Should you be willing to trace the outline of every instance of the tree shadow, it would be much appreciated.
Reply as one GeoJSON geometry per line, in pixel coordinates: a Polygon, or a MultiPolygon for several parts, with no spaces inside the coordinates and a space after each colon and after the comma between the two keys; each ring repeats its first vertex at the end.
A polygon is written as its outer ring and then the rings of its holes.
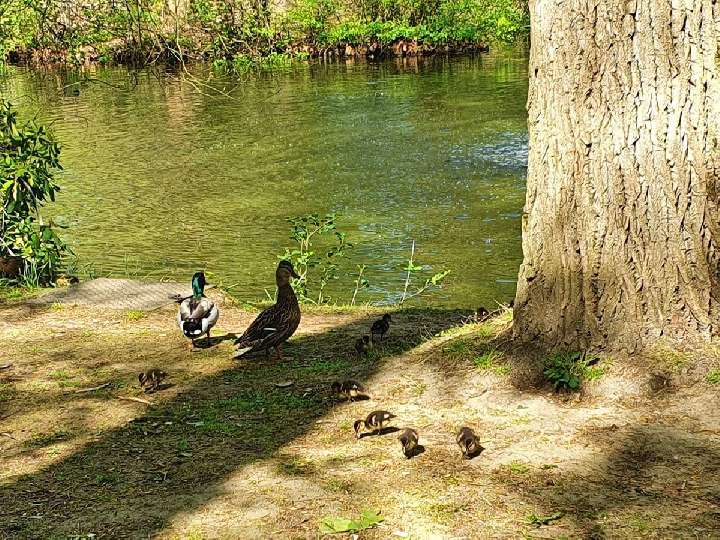
{"type": "Polygon", "coordinates": [[[329,413],[336,404],[330,393],[329,382],[350,376],[368,378],[379,370],[388,358],[416,347],[434,335],[461,322],[465,312],[427,309],[406,309],[393,314],[398,321],[384,348],[367,359],[359,359],[351,352],[354,339],[368,328],[375,317],[371,316],[317,333],[298,336],[289,343],[293,358],[283,362],[243,360],[236,366],[200,379],[190,388],[122,426],[107,431],[71,455],[36,472],[16,477],[0,486],[0,529],[11,538],[36,538],[92,532],[100,537],[146,538],[166,528],[177,514],[198,508],[222,494],[224,481],[239,468],[271,456],[280,448],[313,428],[316,420],[329,413]],[[293,388],[275,388],[277,380],[298,380],[293,388]]]}
{"type": "MultiPolygon", "coordinates": [[[[543,530],[551,535],[566,534],[591,539],[645,537],[708,538],[720,532],[720,512],[716,511],[720,500],[720,485],[716,481],[720,468],[720,449],[714,440],[697,436],[698,426],[656,423],[626,427],[621,433],[612,431],[604,441],[609,447],[607,455],[595,454],[591,459],[567,471],[537,471],[522,479],[522,498],[542,514],[551,515],[561,512],[562,518],[543,530]]],[[[509,488],[515,490],[516,479],[504,477],[509,488]]]]}

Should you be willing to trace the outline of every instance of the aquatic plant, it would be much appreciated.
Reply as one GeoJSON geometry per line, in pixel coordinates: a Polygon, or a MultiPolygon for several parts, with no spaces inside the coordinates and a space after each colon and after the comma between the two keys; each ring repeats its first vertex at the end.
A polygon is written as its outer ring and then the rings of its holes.
{"type": "Polygon", "coordinates": [[[40,212],[41,207],[48,201],[53,201],[60,188],[55,181],[55,173],[62,169],[59,160],[60,148],[44,127],[31,122],[22,125],[18,124],[17,115],[9,102],[0,99],[0,262],[4,264],[0,270],[10,275],[19,274],[19,278],[25,285],[39,285],[54,281],[57,271],[67,247],[55,232],[52,222],[45,222],[40,212]]]}
{"type": "Polygon", "coordinates": [[[287,218],[287,222],[291,225],[290,238],[297,244],[293,249],[288,248],[277,258],[291,261],[296,271],[300,277],[293,282],[293,287],[300,300],[320,304],[326,303],[331,299],[324,294],[326,286],[338,277],[338,260],[346,256],[346,251],[354,246],[346,241],[346,233],[337,230],[336,222],[337,216],[334,212],[323,216],[316,214],[287,218]],[[313,249],[313,243],[318,237],[332,235],[333,243],[324,253],[318,254],[313,249]],[[315,282],[318,291],[316,300],[310,296],[311,282],[315,282]]]}
{"type": "Polygon", "coordinates": [[[424,282],[415,288],[415,290],[408,292],[413,275],[420,273],[424,270],[424,266],[416,264],[415,259],[415,241],[413,240],[411,249],[411,253],[405,268],[406,276],[403,293],[399,304],[402,304],[408,300],[421,295],[430,290],[441,287],[444,280],[449,274],[450,270],[443,270],[434,274],[430,277],[426,277],[424,282]]]}

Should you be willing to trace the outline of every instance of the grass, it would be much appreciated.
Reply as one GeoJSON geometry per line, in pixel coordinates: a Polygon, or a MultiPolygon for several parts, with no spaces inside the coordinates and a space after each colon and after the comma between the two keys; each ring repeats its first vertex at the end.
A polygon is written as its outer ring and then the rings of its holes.
{"type": "Polygon", "coordinates": [[[720,368],[717,368],[709,370],[706,376],[706,380],[709,384],[716,385],[720,384],[720,368]]]}
{"type": "Polygon", "coordinates": [[[146,318],[147,314],[141,310],[129,310],[125,312],[125,319],[129,322],[135,322],[146,318]]]}
{"type": "Polygon", "coordinates": [[[496,349],[493,349],[474,358],[473,362],[478,369],[495,373],[497,375],[505,375],[509,373],[511,369],[509,365],[498,363],[504,358],[504,354],[496,349]]]}
{"type": "Polygon", "coordinates": [[[524,474],[529,473],[530,469],[526,463],[515,461],[508,464],[507,468],[511,473],[516,474],[524,474]]]}
{"type": "Polygon", "coordinates": [[[31,448],[42,448],[67,440],[71,434],[63,430],[59,430],[48,433],[40,433],[34,434],[26,444],[26,447],[31,448]]]}
{"type": "MultiPolygon", "coordinates": [[[[230,341],[193,354],[175,328],[173,308],[147,312],[140,332],[117,331],[125,313],[90,313],[69,306],[59,314],[43,308],[28,316],[23,308],[7,307],[0,337],[13,369],[0,372],[1,432],[0,498],[4,501],[0,529],[17,538],[69,538],[80,530],[104,537],[153,536],[159,540],[237,537],[239,526],[261,537],[296,538],[317,537],[323,520],[339,517],[327,525],[335,529],[362,522],[363,509],[382,509],[382,526],[361,530],[362,538],[378,540],[400,530],[415,538],[477,536],[479,518],[488,537],[541,527],[545,537],[582,538],[595,529],[610,537],[623,529],[639,536],[630,526],[631,515],[649,521],[658,537],[706,535],[717,525],[712,515],[696,512],[713,492],[720,452],[694,419],[712,409],[717,393],[706,384],[680,386],[684,396],[664,395],[673,405],[660,407],[651,398],[629,409],[623,400],[605,397],[599,405],[589,399],[579,405],[514,386],[514,376],[493,381],[489,392],[484,372],[512,364],[520,375],[523,359],[510,348],[494,349],[477,330],[500,327],[493,322],[463,325],[464,313],[415,310],[394,312],[392,334],[372,359],[357,358],[351,353],[353,339],[378,315],[365,308],[340,314],[318,310],[305,313],[299,334],[286,346],[284,362],[258,357],[233,361],[230,341]],[[396,427],[415,426],[427,451],[409,460],[402,456],[395,434],[354,439],[352,421],[379,407],[397,413],[396,427]],[[692,478],[682,490],[667,489],[661,497],[640,496],[625,486],[637,484],[637,473],[665,456],[678,456],[672,467],[653,467],[653,482],[676,487],[678,478],[692,478]],[[368,385],[370,401],[340,402],[331,396],[328,383],[339,377],[353,377],[368,385]],[[463,460],[453,438],[459,425],[475,426],[487,450],[471,461],[463,460]],[[136,373],[156,363],[168,371],[171,386],[151,395],[139,392],[136,373]],[[59,387],[77,381],[88,387],[111,381],[104,391],[75,394],[59,387]],[[33,501],[33,512],[50,517],[61,508],[63,519],[27,519],[27,501],[33,501]],[[581,500],[592,491],[594,506],[568,504],[568,500],[581,500]],[[152,405],[118,399],[129,396],[149,400],[152,405]],[[293,387],[278,389],[273,383],[296,380],[293,387]],[[561,508],[567,517],[548,520],[561,508]],[[457,351],[467,363],[458,370],[457,351]]],[[[242,329],[253,316],[230,305],[223,309],[223,328],[242,329]]]]}

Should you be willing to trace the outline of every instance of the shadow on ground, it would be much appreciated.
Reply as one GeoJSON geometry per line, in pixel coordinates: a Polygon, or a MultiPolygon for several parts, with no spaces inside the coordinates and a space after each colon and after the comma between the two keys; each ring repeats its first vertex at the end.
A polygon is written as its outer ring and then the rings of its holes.
{"type": "MultiPolygon", "coordinates": [[[[28,539],[92,533],[104,538],[146,538],[166,528],[176,514],[201,507],[223,491],[222,483],[234,470],[272,455],[281,447],[314,427],[315,423],[336,405],[329,393],[329,383],[336,379],[346,377],[365,379],[379,370],[387,359],[421,344],[437,333],[460,323],[465,312],[409,309],[397,313],[391,336],[366,359],[351,355],[352,339],[369,326],[373,316],[314,334],[298,336],[285,349],[286,359],[280,363],[257,358],[238,361],[237,366],[199,380],[190,389],[122,426],[100,434],[97,439],[73,454],[35,473],[15,478],[0,487],[0,537],[28,539]],[[294,380],[292,388],[276,388],[275,382],[294,380]]],[[[103,356],[103,350],[79,351],[78,357],[103,356]]],[[[350,431],[337,433],[339,437],[353,437],[350,431]]],[[[102,343],[95,340],[88,346],[102,348],[102,343]]],[[[201,361],[212,361],[213,356],[204,356],[201,361]]]]}

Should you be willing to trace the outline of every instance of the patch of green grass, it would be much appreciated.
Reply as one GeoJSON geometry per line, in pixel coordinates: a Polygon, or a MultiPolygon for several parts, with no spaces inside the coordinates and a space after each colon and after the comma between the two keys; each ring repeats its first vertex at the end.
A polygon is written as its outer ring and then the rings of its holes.
{"type": "Polygon", "coordinates": [[[446,525],[452,522],[456,513],[462,510],[465,506],[454,502],[433,502],[424,506],[423,511],[434,521],[439,524],[446,525]]]}
{"type": "Polygon", "coordinates": [[[498,363],[503,359],[504,355],[501,351],[497,351],[496,348],[474,358],[473,362],[477,368],[486,371],[490,371],[498,375],[505,375],[510,372],[510,367],[509,365],[498,363]]]}
{"type": "Polygon", "coordinates": [[[446,344],[443,348],[443,352],[448,353],[454,356],[466,356],[472,353],[472,345],[471,341],[464,339],[456,339],[446,344]]]}
{"type": "Polygon", "coordinates": [[[49,374],[50,378],[56,381],[65,381],[70,379],[71,377],[70,373],[64,370],[55,370],[49,374]]]}
{"type": "Polygon", "coordinates": [[[148,316],[144,311],[140,310],[129,310],[125,312],[125,319],[129,322],[134,322],[144,319],[148,316]]]}
{"type": "Polygon", "coordinates": [[[427,385],[424,383],[417,383],[411,387],[411,394],[416,397],[419,397],[423,395],[427,389],[427,385]]]}
{"type": "Polygon", "coordinates": [[[17,391],[13,385],[8,383],[0,383],[0,403],[9,401],[17,395],[17,391]]]}
{"type": "Polygon", "coordinates": [[[313,374],[341,373],[347,370],[352,364],[346,359],[333,359],[329,360],[319,359],[315,359],[310,365],[302,365],[296,364],[293,366],[313,374]]]}
{"type": "Polygon", "coordinates": [[[648,532],[650,529],[650,523],[646,519],[642,518],[633,518],[628,520],[628,524],[634,529],[639,532],[648,532]]]}
{"type": "Polygon", "coordinates": [[[594,365],[598,360],[597,357],[578,352],[558,352],[545,359],[545,365],[544,374],[547,380],[553,384],[555,390],[566,390],[575,391],[579,390],[583,382],[587,380],[594,380],[603,375],[604,371],[601,367],[594,365]]]}
{"type": "Polygon", "coordinates": [[[61,430],[48,433],[38,433],[33,435],[25,444],[26,447],[31,448],[42,448],[65,440],[71,435],[66,431],[61,430]]]}
{"type": "Polygon", "coordinates": [[[711,370],[707,372],[706,378],[707,382],[713,385],[717,385],[720,384],[720,369],[716,368],[711,370]]]}
{"type": "Polygon", "coordinates": [[[327,490],[335,492],[349,492],[353,490],[354,484],[352,481],[341,479],[331,478],[322,483],[327,490]]]}
{"type": "Polygon", "coordinates": [[[95,480],[96,484],[107,485],[114,485],[118,483],[120,479],[120,475],[116,472],[112,471],[108,471],[96,475],[95,480]]]}
{"type": "Polygon", "coordinates": [[[50,310],[56,312],[61,311],[64,309],[64,305],[58,302],[53,302],[50,306],[50,310]]]}
{"type": "Polygon", "coordinates": [[[278,473],[288,476],[306,476],[312,474],[315,470],[312,464],[304,460],[297,458],[281,461],[275,466],[278,473]]]}
{"type": "Polygon", "coordinates": [[[524,474],[528,473],[530,469],[529,466],[521,462],[515,461],[510,463],[506,466],[508,470],[514,474],[524,474]]]}

